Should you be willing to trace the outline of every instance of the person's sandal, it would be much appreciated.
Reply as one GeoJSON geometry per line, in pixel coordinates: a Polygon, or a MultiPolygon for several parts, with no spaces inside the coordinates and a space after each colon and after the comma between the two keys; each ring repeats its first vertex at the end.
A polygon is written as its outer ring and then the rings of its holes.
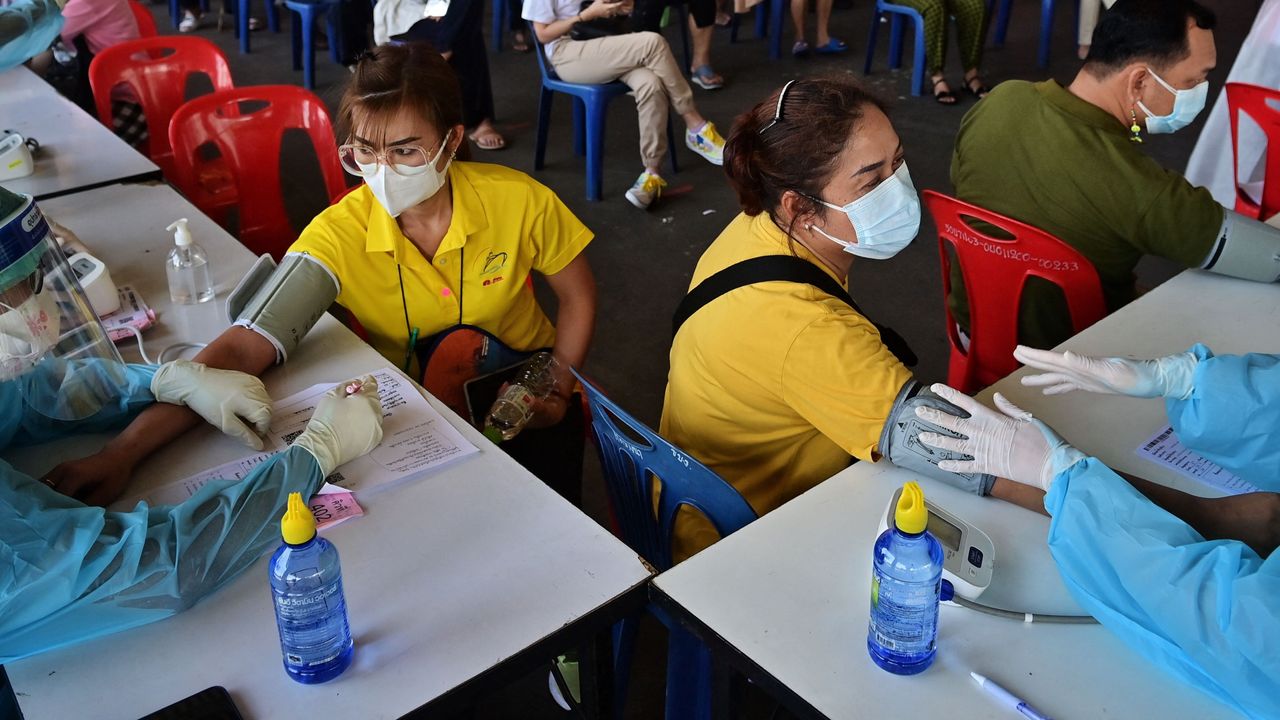
{"type": "Polygon", "coordinates": [[[807,58],[811,53],[811,49],[809,45],[806,41],[801,40],[794,43],[791,52],[794,58],[807,58]]]}
{"type": "Polygon", "coordinates": [[[468,135],[468,138],[478,149],[488,151],[495,151],[504,149],[506,146],[505,138],[493,127],[489,127],[482,130],[478,130],[468,135]]]}
{"type": "Polygon", "coordinates": [[[835,38],[829,38],[828,42],[822,45],[815,46],[814,51],[820,55],[831,55],[844,53],[849,49],[848,45],[844,42],[835,38]]]}
{"type": "Polygon", "coordinates": [[[710,65],[702,65],[693,69],[690,79],[692,83],[705,90],[713,90],[722,88],[724,85],[724,79],[716,74],[710,65]]]}
{"type": "Polygon", "coordinates": [[[524,31],[520,30],[513,32],[512,47],[515,52],[526,53],[530,51],[531,47],[524,31]]]}
{"type": "Polygon", "coordinates": [[[938,86],[946,82],[945,78],[940,78],[933,82],[933,94],[935,101],[942,105],[953,106],[958,103],[958,97],[953,91],[949,90],[939,91],[938,86]]]}
{"type": "Polygon", "coordinates": [[[982,81],[981,76],[975,76],[965,81],[965,87],[966,91],[980,100],[988,95],[990,90],[982,81]]]}

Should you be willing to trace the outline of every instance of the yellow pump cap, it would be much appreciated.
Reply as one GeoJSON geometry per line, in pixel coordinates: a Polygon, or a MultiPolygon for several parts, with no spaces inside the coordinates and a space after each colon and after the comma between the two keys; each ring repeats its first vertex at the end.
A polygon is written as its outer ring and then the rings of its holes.
{"type": "Polygon", "coordinates": [[[294,492],[289,494],[287,508],[281,520],[281,530],[283,539],[287,544],[298,545],[306,543],[316,535],[316,525],[314,517],[310,510],[304,502],[300,493],[294,492]]]}
{"type": "Polygon", "coordinates": [[[896,507],[894,519],[896,528],[904,533],[917,534],[925,530],[927,525],[928,514],[923,493],[916,482],[912,481],[906,483],[903,487],[896,507]]]}

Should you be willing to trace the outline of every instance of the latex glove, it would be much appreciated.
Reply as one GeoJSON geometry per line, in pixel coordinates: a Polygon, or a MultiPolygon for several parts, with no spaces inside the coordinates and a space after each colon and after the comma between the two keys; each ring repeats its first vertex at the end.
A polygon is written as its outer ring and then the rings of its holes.
{"type": "Polygon", "coordinates": [[[262,450],[264,446],[262,438],[269,428],[272,410],[271,398],[261,380],[245,373],[208,367],[201,363],[184,360],[176,360],[160,366],[151,383],[151,390],[157,401],[178,405],[185,405],[225,433],[238,439],[256,450],[262,450]]]}
{"type": "Polygon", "coordinates": [[[1014,352],[1014,357],[1022,363],[1046,373],[1023,376],[1021,381],[1024,386],[1043,387],[1046,395],[1062,394],[1077,390],[1106,394],[1124,395],[1142,398],[1163,397],[1186,400],[1193,390],[1192,382],[1198,359],[1192,352],[1188,352],[1147,360],[1138,360],[1115,357],[1090,357],[1069,352],[1061,353],[1035,349],[1019,345],[1014,352]]]}
{"type": "Polygon", "coordinates": [[[971,456],[973,460],[943,460],[937,465],[942,470],[961,473],[988,473],[1047,490],[1058,473],[1086,458],[1085,454],[1069,445],[1050,428],[997,393],[994,401],[1001,412],[997,413],[968,396],[943,384],[934,384],[931,390],[970,414],[969,418],[961,418],[934,408],[918,407],[915,412],[921,419],[962,435],[956,439],[937,433],[920,433],[919,440],[926,445],[971,456]]]}
{"type": "Polygon", "coordinates": [[[357,379],[342,383],[325,393],[304,431],[294,440],[293,445],[304,448],[314,456],[326,478],[338,467],[369,452],[380,443],[383,436],[382,425],[383,414],[376,379],[367,375],[357,379]],[[348,395],[348,389],[360,385],[354,392],[348,395]]]}

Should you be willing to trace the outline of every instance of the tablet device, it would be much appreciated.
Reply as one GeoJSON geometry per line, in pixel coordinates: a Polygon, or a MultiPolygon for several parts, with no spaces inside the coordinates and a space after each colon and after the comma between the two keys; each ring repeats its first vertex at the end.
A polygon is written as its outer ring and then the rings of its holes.
{"type": "Polygon", "coordinates": [[[139,720],[244,720],[228,692],[223,686],[213,686],[145,716],[139,720]]]}

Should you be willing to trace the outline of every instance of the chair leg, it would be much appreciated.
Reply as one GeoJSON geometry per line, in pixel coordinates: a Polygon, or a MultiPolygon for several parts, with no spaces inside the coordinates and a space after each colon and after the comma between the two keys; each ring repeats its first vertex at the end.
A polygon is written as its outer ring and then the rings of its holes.
{"type": "Polygon", "coordinates": [[[181,19],[182,14],[182,10],[179,4],[179,0],[169,0],[169,9],[173,28],[177,29],[181,19]]]}
{"type": "Polygon", "coordinates": [[[874,12],[870,27],[867,43],[867,48],[864,66],[864,75],[869,75],[872,67],[877,41],[878,31],[881,21],[881,14],[878,9],[874,12]]]}
{"type": "Polygon", "coordinates": [[[310,90],[314,89],[315,60],[314,43],[314,23],[316,16],[309,11],[301,15],[303,81],[304,87],[310,90]]]}
{"type": "Polygon", "coordinates": [[[679,4],[678,10],[680,29],[683,45],[685,68],[692,68],[691,40],[688,22],[688,14],[684,4],[679,4]]]}
{"type": "Polygon", "coordinates": [[[1055,6],[1054,0],[1042,0],[1041,27],[1037,62],[1040,69],[1048,68],[1055,6]]]}
{"type": "Polygon", "coordinates": [[[755,17],[755,33],[757,38],[762,39],[768,37],[768,26],[769,12],[767,8],[768,3],[761,3],[756,6],[755,17]]]}
{"type": "Polygon", "coordinates": [[[890,31],[889,68],[892,70],[900,69],[902,62],[903,42],[904,26],[903,28],[904,16],[895,12],[890,15],[890,31]]]}
{"type": "Polygon", "coordinates": [[[333,62],[341,64],[344,54],[342,28],[340,21],[340,4],[336,2],[330,6],[321,6],[320,12],[325,15],[329,38],[330,55],[333,62]]]}
{"type": "Polygon", "coordinates": [[[587,133],[586,127],[590,120],[587,116],[587,104],[583,99],[574,97],[573,116],[573,134],[575,155],[581,157],[587,155],[588,150],[586,141],[587,133]]]}
{"type": "Polygon", "coordinates": [[[669,152],[671,168],[673,174],[678,173],[677,147],[678,147],[674,120],[669,112],[668,117],[667,129],[669,152]]]}
{"type": "Polygon", "coordinates": [[[542,170],[545,164],[545,154],[550,118],[551,107],[554,95],[552,91],[542,88],[539,101],[535,148],[534,170],[542,170]]]}
{"type": "Polygon", "coordinates": [[[587,185],[586,192],[588,201],[598,201],[602,198],[604,137],[606,114],[606,101],[594,96],[585,109],[586,160],[587,168],[586,179],[587,185]]]}
{"type": "Polygon", "coordinates": [[[700,720],[709,720],[711,713],[711,672],[709,651],[697,638],[681,627],[668,627],[668,651],[666,709],[666,718],[688,718],[700,720]]]}
{"type": "Polygon", "coordinates": [[[302,69],[302,56],[303,34],[302,27],[305,21],[301,13],[295,10],[291,18],[291,44],[292,68],[295,72],[302,69]]]}
{"type": "Polygon", "coordinates": [[[272,33],[280,33],[280,24],[279,9],[274,0],[264,0],[267,18],[268,28],[272,33]]]}
{"type": "Polygon", "coordinates": [[[250,52],[250,33],[249,28],[250,6],[249,0],[238,0],[237,7],[236,25],[239,35],[240,52],[246,54],[250,52]]]}
{"type": "Polygon", "coordinates": [[[911,95],[918,96],[923,93],[926,71],[925,32],[923,18],[915,20],[915,35],[911,95]]]}
{"type": "Polygon", "coordinates": [[[493,53],[499,53],[502,51],[503,43],[503,30],[506,0],[493,0],[492,7],[491,42],[493,53]]]}
{"type": "Polygon", "coordinates": [[[614,718],[620,718],[624,717],[625,706],[640,616],[625,618],[614,625],[613,632],[614,680],[614,718]]]}
{"type": "Polygon", "coordinates": [[[997,26],[995,40],[995,47],[1002,47],[1005,43],[1012,7],[1012,0],[1000,0],[1000,4],[997,19],[997,26]]]}
{"type": "Polygon", "coordinates": [[[778,61],[781,57],[781,53],[783,32],[783,13],[786,0],[770,0],[770,24],[773,29],[773,33],[770,39],[770,58],[778,61]]]}
{"type": "Polygon", "coordinates": [[[738,39],[739,19],[738,13],[731,12],[731,18],[729,26],[729,40],[730,44],[736,43],[738,39]]]}

